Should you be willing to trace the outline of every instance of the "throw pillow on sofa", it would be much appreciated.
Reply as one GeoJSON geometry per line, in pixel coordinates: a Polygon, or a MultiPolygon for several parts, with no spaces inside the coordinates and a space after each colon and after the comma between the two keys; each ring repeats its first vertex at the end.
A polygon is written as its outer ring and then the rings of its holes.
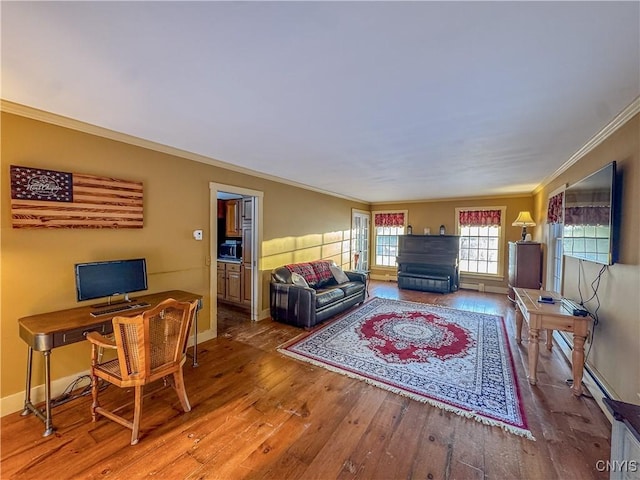
{"type": "Polygon", "coordinates": [[[332,274],[337,283],[340,284],[344,283],[349,282],[349,278],[344,272],[341,268],[336,265],[331,265],[330,268],[332,274]]]}
{"type": "Polygon", "coordinates": [[[292,283],[295,285],[303,287],[309,287],[308,283],[307,282],[303,276],[295,272],[292,272],[291,275],[292,283]]]}

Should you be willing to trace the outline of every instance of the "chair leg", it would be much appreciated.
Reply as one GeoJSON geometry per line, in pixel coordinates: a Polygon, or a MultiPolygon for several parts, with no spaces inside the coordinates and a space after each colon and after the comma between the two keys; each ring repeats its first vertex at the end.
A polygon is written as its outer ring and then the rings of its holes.
{"type": "Polygon", "coordinates": [[[100,407],[98,399],[98,390],[99,392],[98,383],[98,377],[91,371],[91,381],[92,399],[91,412],[92,418],[92,422],[96,422],[98,417],[97,408],[100,407]]]}
{"type": "Polygon", "coordinates": [[[189,412],[191,409],[189,401],[187,397],[184,381],[182,368],[180,368],[173,374],[174,384],[174,388],[178,396],[183,409],[185,412],[189,412]]]}
{"type": "Polygon", "coordinates": [[[135,393],[134,408],[134,416],[132,426],[132,430],[131,445],[137,444],[139,439],[139,430],[141,415],[143,399],[143,386],[135,386],[134,389],[135,393]]]}

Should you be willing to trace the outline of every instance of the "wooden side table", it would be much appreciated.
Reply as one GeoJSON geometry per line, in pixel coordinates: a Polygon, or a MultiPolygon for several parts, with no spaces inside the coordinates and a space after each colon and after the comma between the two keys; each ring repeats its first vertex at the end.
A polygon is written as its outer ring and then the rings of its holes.
{"type": "MultiPolygon", "coordinates": [[[[516,341],[521,344],[521,332],[523,319],[527,321],[529,329],[529,343],[528,347],[529,363],[529,373],[528,380],[531,385],[536,385],[537,381],[536,374],[539,350],[539,330],[558,330],[573,333],[572,369],[573,379],[572,391],[575,396],[582,396],[582,380],[584,364],[584,345],[589,332],[590,317],[574,316],[562,307],[561,299],[557,293],[540,290],[517,288],[513,288],[518,309],[516,313],[516,341]],[[540,295],[554,297],[555,304],[539,303],[538,299],[540,295]]],[[[551,350],[552,345],[551,335],[547,335],[547,349],[551,350]]]]}

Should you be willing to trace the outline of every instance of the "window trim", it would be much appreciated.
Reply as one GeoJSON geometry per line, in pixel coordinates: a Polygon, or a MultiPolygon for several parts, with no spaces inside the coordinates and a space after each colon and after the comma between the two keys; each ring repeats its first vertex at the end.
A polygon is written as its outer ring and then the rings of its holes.
{"type": "Polygon", "coordinates": [[[505,222],[507,207],[503,206],[483,206],[455,207],[455,214],[456,235],[461,236],[461,227],[459,221],[459,215],[460,211],[474,211],[497,210],[501,211],[498,241],[498,262],[496,274],[460,271],[459,274],[467,278],[478,278],[502,281],[505,277],[504,273],[506,250],[506,239],[505,222]]]}
{"type": "Polygon", "coordinates": [[[409,225],[408,210],[404,209],[399,209],[395,210],[371,210],[371,235],[372,239],[371,252],[371,259],[370,268],[374,268],[380,270],[397,271],[397,263],[393,266],[381,265],[377,264],[377,247],[378,241],[377,228],[375,225],[375,215],[382,213],[386,214],[393,213],[404,213],[404,223],[403,227],[406,231],[407,225],[409,225]]]}

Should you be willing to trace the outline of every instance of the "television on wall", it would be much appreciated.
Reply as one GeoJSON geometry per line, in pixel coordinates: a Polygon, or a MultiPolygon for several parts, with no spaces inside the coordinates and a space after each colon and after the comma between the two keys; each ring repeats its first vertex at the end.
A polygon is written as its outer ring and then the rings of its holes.
{"type": "Polygon", "coordinates": [[[616,162],[613,161],[581,180],[567,187],[564,196],[563,255],[606,265],[614,264],[617,260],[618,246],[619,213],[618,190],[616,186],[616,162]]]}
{"type": "Polygon", "coordinates": [[[76,288],[78,301],[102,298],[109,298],[116,295],[124,295],[123,303],[130,301],[129,294],[148,289],[147,282],[146,260],[142,258],[136,259],[103,261],[75,264],[75,270],[76,288]]]}

